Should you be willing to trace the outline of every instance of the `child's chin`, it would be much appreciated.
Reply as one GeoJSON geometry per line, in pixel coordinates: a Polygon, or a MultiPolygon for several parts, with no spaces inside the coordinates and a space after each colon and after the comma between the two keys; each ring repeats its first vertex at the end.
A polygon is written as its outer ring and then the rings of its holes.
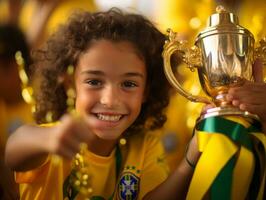
{"type": "Polygon", "coordinates": [[[100,139],[107,140],[116,140],[121,136],[119,134],[115,133],[116,134],[112,133],[107,133],[97,132],[96,134],[100,139]]]}

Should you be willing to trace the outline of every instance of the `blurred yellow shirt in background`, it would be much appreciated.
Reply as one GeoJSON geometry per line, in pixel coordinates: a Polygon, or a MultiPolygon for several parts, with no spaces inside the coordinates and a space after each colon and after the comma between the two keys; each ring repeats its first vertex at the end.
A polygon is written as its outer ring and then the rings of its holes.
{"type": "Polygon", "coordinates": [[[0,99],[0,140],[1,154],[2,152],[3,154],[6,141],[9,135],[13,132],[20,126],[23,124],[28,123],[33,121],[33,119],[31,111],[31,106],[23,102],[11,106],[7,105],[0,99]]]}

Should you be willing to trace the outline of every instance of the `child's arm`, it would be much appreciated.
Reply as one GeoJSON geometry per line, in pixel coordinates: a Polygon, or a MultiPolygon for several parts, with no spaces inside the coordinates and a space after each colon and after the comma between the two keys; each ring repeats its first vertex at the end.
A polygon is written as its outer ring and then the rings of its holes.
{"type": "Polygon", "coordinates": [[[5,159],[8,166],[12,169],[18,171],[24,171],[28,170],[33,169],[39,166],[44,162],[47,157],[49,153],[57,154],[66,158],[71,159],[80,149],[80,143],[90,140],[91,134],[88,134],[89,131],[82,124],[76,120],[69,116],[64,116],[61,121],[61,123],[52,127],[43,127],[27,125],[21,127],[14,132],[10,137],[7,142],[5,155],[5,159]]]}
{"type": "MultiPolygon", "coordinates": [[[[172,200],[181,199],[185,199],[188,189],[194,170],[188,163],[185,158],[181,161],[180,165],[177,168],[163,183],[158,186],[152,191],[147,194],[144,198],[144,200],[154,199],[161,200],[165,200],[165,199],[169,200],[174,199],[172,200]]],[[[197,145],[196,136],[194,136],[190,143],[188,151],[186,156],[190,163],[196,163],[199,158],[200,154],[197,149],[197,145]]]]}
{"type": "Polygon", "coordinates": [[[49,135],[50,128],[43,128],[26,125],[21,127],[14,133],[10,136],[8,140],[6,145],[5,160],[6,164],[13,170],[18,171],[24,171],[32,169],[40,165],[44,162],[48,153],[45,146],[46,146],[48,141],[46,137],[49,135]]]}

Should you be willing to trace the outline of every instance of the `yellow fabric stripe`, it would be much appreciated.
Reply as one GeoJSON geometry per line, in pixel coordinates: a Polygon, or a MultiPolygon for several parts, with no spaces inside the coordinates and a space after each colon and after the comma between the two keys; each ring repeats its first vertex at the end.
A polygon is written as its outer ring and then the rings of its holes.
{"type": "Polygon", "coordinates": [[[211,136],[216,134],[217,135],[221,135],[221,133],[214,133],[216,132],[211,133],[211,134],[204,131],[196,131],[197,137],[198,146],[198,150],[201,152],[203,152],[208,143],[210,138],[211,138],[211,136]]]}
{"type": "MultiPolygon", "coordinates": [[[[247,195],[248,189],[251,182],[254,170],[255,164],[255,159],[253,153],[249,150],[243,146],[238,146],[230,139],[226,136],[222,134],[218,133],[210,133],[203,131],[196,131],[198,142],[198,149],[202,154],[200,159],[196,167],[191,183],[187,197],[188,200],[203,199],[205,194],[207,193],[216,177],[225,165],[231,158],[235,154],[239,151],[239,152],[233,174],[232,193],[232,200],[244,199],[247,195]]],[[[266,164],[266,136],[262,133],[251,133],[258,140],[263,144],[264,148],[264,154],[260,154],[259,156],[261,159],[263,164],[264,165],[260,167],[265,170],[262,172],[262,178],[258,196],[257,200],[263,200],[263,194],[266,178],[265,166],[266,164]]],[[[244,119],[232,116],[224,117],[229,120],[240,124],[247,128],[251,127],[251,121],[244,119]]]]}
{"type": "Polygon", "coordinates": [[[229,138],[224,135],[220,134],[205,134],[210,138],[202,137],[203,134],[198,134],[198,139],[200,143],[204,143],[207,145],[204,147],[202,147],[204,150],[197,164],[191,183],[188,193],[187,198],[189,200],[203,199],[204,196],[207,192],[211,186],[216,177],[221,170],[229,160],[237,151],[237,147],[229,138]],[[205,140],[202,142],[201,140],[205,140]]]}
{"type": "Polygon", "coordinates": [[[234,170],[233,175],[232,194],[232,199],[234,200],[245,199],[246,196],[249,189],[249,186],[251,182],[253,175],[255,164],[255,159],[253,153],[247,149],[245,147],[241,146],[239,152],[239,153],[234,170]]]}

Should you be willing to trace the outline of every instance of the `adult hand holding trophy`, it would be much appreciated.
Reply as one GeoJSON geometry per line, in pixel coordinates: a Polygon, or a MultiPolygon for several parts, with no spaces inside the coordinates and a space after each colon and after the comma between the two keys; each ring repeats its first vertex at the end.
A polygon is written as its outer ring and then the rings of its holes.
{"type": "Polygon", "coordinates": [[[218,6],[215,14],[211,15],[208,22],[208,27],[198,34],[194,47],[188,48],[185,42],[177,40],[177,35],[173,31],[169,30],[169,39],[165,44],[163,53],[165,74],[167,78],[174,88],[182,95],[191,101],[211,104],[215,106],[202,113],[197,122],[196,127],[196,132],[198,139],[198,149],[203,153],[197,164],[188,193],[187,199],[201,199],[208,195],[213,199],[245,199],[247,195],[251,195],[252,199],[263,199],[263,195],[265,180],[265,166],[266,138],[264,134],[260,132],[260,120],[258,116],[234,106],[226,97],[230,88],[243,85],[245,80],[254,81],[252,66],[256,59],[260,59],[265,66],[266,64],[266,37],[259,42],[258,48],[254,48],[254,37],[248,30],[239,25],[237,16],[232,13],[227,12],[222,6],[218,6]],[[188,64],[190,69],[193,71],[197,69],[200,82],[202,88],[208,96],[208,98],[193,95],[184,90],[173,73],[170,61],[171,57],[174,52],[180,53],[184,62],[188,64]],[[256,186],[254,191],[249,191],[251,183],[256,186]],[[258,176],[258,181],[252,178],[258,176]],[[254,172],[254,168],[259,169],[254,172]],[[245,173],[244,177],[241,173],[245,173]]]}

